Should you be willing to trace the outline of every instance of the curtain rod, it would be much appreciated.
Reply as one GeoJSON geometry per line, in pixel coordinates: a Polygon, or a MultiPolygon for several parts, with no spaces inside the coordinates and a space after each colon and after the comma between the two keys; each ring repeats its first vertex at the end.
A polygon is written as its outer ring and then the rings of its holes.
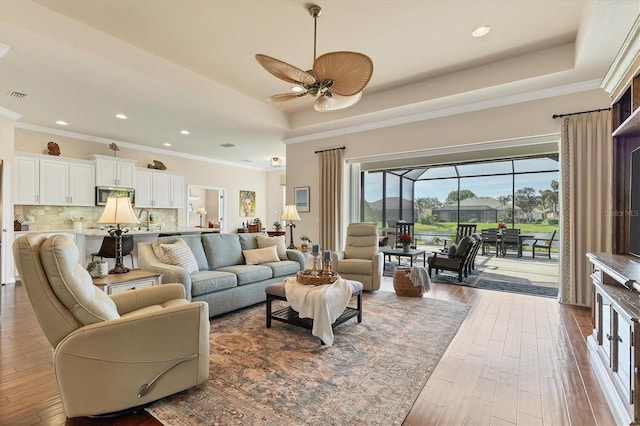
{"type": "Polygon", "coordinates": [[[347,148],[344,146],[341,147],[328,149],[322,150],[317,150],[313,152],[316,154],[329,151],[340,150],[344,150],[347,148]]]}
{"type": "Polygon", "coordinates": [[[593,110],[577,112],[564,114],[554,114],[552,117],[553,119],[560,118],[567,116],[582,114],[586,113],[597,112],[608,110],[611,110],[610,106],[609,108],[605,108],[593,110]]]}

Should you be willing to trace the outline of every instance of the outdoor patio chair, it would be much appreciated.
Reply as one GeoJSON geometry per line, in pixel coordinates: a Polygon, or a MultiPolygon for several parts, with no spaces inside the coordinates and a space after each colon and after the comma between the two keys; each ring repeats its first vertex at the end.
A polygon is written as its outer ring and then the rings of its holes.
{"type": "Polygon", "coordinates": [[[464,237],[456,247],[455,251],[452,252],[450,247],[449,253],[446,254],[437,252],[433,252],[433,255],[428,258],[428,272],[430,276],[433,269],[437,275],[440,270],[446,270],[456,272],[458,273],[458,281],[463,282],[463,275],[468,277],[468,272],[467,267],[469,263],[469,257],[475,244],[479,243],[479,241],[469,235],[468,237],[464,237]]]}
{"type": "Polygon", "coordinates": [[[536,248],[542,249],[546,251],[547,251],[548,257],[550,260],[551,258],[551,252],[552,244],[554,240],[554,238],[558,230],[554,230],[554,231],[549,239],[536,239],[533,244],[532,247],[532,257],[536,258],[535,257],[535,252],[536,248]]]}
{"type": "Polygon", "coordinates": [[[503,256],[506,256],[507,250],[511,249],[515,249],[517,253],[517,257],[521,257],[522,253],[520,237],[520,229],[503,229],[501,241],[501,251],[503,256]]]}
{"type": "Polygon", "coordinates": [[[467,263],[465,264],[466,274],[467,275],[472,272],[475,268],[475,259],[478,252],[480,248],[483,244],[482,236],[476,233],[471,236],[475,239],[475,242],[468,257],[467,263]]]}
{"type": "Polygon", "coordinates": [[[498,228],[490,228],[481,230],[482,242],[482,255],[486,255],[488,251],[486,248],[495,247],[497,257],[498,253],[498,228]]]}
{"type": "MultiPolygon", "coordinates": [[[[476,233],[477,225],[475,224],[459,224],[456,230],[455,243],[458,244],[464,237],[471,236],[476,233]]],[[[444,238],[444,247],[446,250],[448,240],[444,238]]]]}

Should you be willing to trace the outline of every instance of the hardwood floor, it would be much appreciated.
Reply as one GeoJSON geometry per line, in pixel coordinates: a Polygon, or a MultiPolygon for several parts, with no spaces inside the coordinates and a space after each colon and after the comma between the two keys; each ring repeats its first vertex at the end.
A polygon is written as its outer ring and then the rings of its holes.
{"type": "MultiPolygon", "coordinates": [[[[552,299],[503,293],[445,284],[432,284],[432,290],[426,297],[462,302],[472,307],[470,313],[406,418],[404,425],[613,425],[614,421],[589,365],[585,337],[591,332],[590,313],[588,309],[562,305],[552,299]]],[[[160,425],[157,421],[144,411],[110,419],[65,418],[53,374],[51,348],[32,311],[23,288],[19,284],[2,286],[0,320],[0,425],[160,425]]],[[[392,289],[392,278],[384,278],[383,289],[392,289]]]]}

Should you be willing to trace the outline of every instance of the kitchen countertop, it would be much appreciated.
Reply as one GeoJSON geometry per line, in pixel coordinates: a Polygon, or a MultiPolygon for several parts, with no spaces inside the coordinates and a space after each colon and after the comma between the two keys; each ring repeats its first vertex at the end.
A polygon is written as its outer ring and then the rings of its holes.
{"type": "MultiPolygon", "coordinates": [[[[68,229],[46,230],[14,231],[16,235],[20,235],[36,233],[68,233],[90,237],[97,236],[102,237],[107,235],[107,228],[103,229],[86,229],[80,230],[68,229]]],[[[153,229],[148,231],[146,230],[131,230],[125,234],[132,235],[156,235],[160,233],[169,233],[176,232],[194,234],[211,231],[220,230],[215,228],[210,229],[208,228],[176,228],[174,229],[153,229]]]]}

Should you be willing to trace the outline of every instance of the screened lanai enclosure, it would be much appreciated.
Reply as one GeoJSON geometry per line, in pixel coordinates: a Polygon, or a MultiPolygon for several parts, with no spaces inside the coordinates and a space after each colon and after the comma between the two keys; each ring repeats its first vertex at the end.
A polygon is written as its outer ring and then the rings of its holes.
{"type": "Polygon", "coordinates": [[[559,168],[557,155],[541,156],[503,160],[436,165],[403,169],[367,171],[361,173],[361,221],[377,222],[381,236],[392,233],[398,220],[415,224],[415,236],[418,243],[429,244],[435,239],[446,238],[454,233],[459,223],[476,223],[479,229],[500,227],[520,228],[531,234],[547,234],[558,228],[559,206],[559,168]]]}

